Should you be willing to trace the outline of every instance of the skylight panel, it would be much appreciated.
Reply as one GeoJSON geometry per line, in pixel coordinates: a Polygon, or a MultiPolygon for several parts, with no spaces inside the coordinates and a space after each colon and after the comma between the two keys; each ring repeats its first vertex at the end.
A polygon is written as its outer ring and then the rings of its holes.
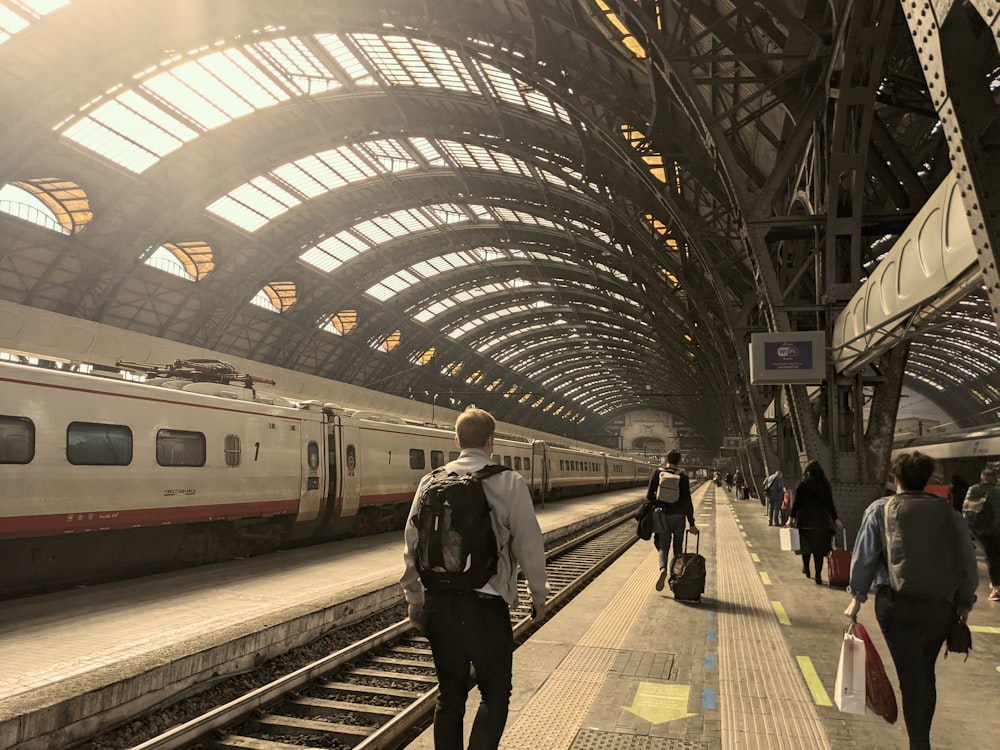
{"type": "Polygon", "coordinates": [[[311,51],[300,39],[294,37],[259,42],[246,51],[266,67],[276,68],[281,71],[283,80],[300,94],[313,95],[343,87],[333,74],[311,51]]]}
{"type": "Polygon", "coordinates": [[[476,262],[463,253],[452,253],[445,256],[440,256],[428,259],[420,262],[411,267],[412,271],[425,279],[432,278],[440,274],[463,267],[471,266],[476,262]]]}
{"type": "Polygon", "coordinates": [[[441,52],[447,60],[447,64],[443,62],[434,65],[435,70],[444,87],[453,91],[473,93],[480,94],[479,87],[459,54],[456,50],[442,48],[441,52]]]}
{"type": "Polygon", "coordinates": [[[467,222],[469,221],[469,215],[461,208],[453,204],[445,204],[441,205],[429,206],[423,210],[428,214],[434,217],[439,223],[444,225],[467,222]]]}
{"type": "Polygon", "coordinates": [[[378,283],[368,288],[364,293],[384,302],[401,292],[405,291],[411,287],[417,285],[422,281],[421,277],[406,270],[404,270],[382,280],[378,283]]]}
{"type": "Polygon", "coordinates": [[[128,90],[117,99],[107,102],[66,128],[64,136],[136,173],[140,173],[160,159],[197,136],[196,132],[135,93],[128,90]]]}
{"type": "Polygon", "coordinates": [[[384,42],[387,49],[395,56],[395,60],[406,70],[408,80],[421,87],[436,88],[441,88],[440,82],[429,67],[410,39],[399,37],[384,37],[384,42]]]}
{"type": "MultiPolygon", "coordinates": [[[[156,74],[139,84],[139,89],[163,104],[154,103],[132,90],[125,90],[114,99],[103,103],[64,130],[63,134],[83,146],[139,174],[163,157],[200,134],[172,115],[171,111],[182,113],[205,130],[220,126],[259,107],[269,106],[290,98],[237,48],[208,54],[156,74]],[[98,122],[105,132],[86,125],[89,121],[98,122]]],[[[281,78],[281,71],[274,70],[275,75],[281,78]]]]}
{"type": "Polygon", "coordinates": [[[425,324],[430,320],[449,309],[449,305],[443,301],[440,301],[429,304],[425,309],[414,314],[413,318],[420,322],[425,324]]]}
{"type": "Polygon", "coordinates": [[[240,186],[207,207],[208,211],[251,232],[255,231],[263,225],[301,203],[298,198],[266,177],[259,177],[240,186]]]}
{"type": "MultiPolygon", "coordinates": [[[[252,109],[247,103],[235,96],[232,90],[224,84],[201,63],[218,56],[211,56],[203,61],[189,61],[147,81],[144,87],[165,101],[178,104],[185,115],[207,130],[226,124],[237,116],[249,113],[252,109]]],[[[230,66],[229,75],[243,77],[239,70],[230,66]]]]}
{"type": "Polygon", "coordinates": [[[0,46],[17,33],[27,28],[30,24],[28,20],[15,13],[9,8],[0,4],[0,46]]]}
{"type": "Polygon", "coordinates": [[[332,34],[320,34],[315,37],[327,50],[346,74],[357,85],[373,85],[377,82],[368,71],[363,62],[347,47],[339,36],[332,34]]]}
{"type": "Polygon", "coordinates": [[[390,172],[399,172],[415,168],[419,166],[417,162],[404,147],[401,142],[394,140],[379,140],[366,142],[357,146],[358,150],[364,152],[374,161],[390,172]]]}
{"type": "Polygon", "coordinates": [[[409,71],[397,57],[388,44],[388,38],[369,34],[355,34],[350,37],[377,69],[383,78],[389,85],[398,86],[414,85],[414,80],[409,71]]]}
{"type": "Polygon", "coordinates": [[[441,153],[442,144],[451,143],[446,141],[433,141],[429,139],[420,137],[410,138],[409,141],[423,159],[431,166],[436,166],[440,167],[447,166],[447,162],[443,157],[441,153]]]}
{"type": "Polygon", "coordinates": [[[359,223],[354,228],[355,232],[367,240],[372,246],[395,239],[417,231],[428,229],[434,226],[430,220],[414,210],[407,209],[359,223]]]}
{"type": "Polygon", "coordinates": [[[30,24],[44,16],[68,4],[69,0],[9,0],[0,6],[0,46],[19,32],[27,28],[30,24]]]}
{"type": "Polygon", "coordinates": [[[325,164],[315,157],[311,157],[277,167],[271,173],[307,198],[313,198],[328,192],[330,187],[327,181],[338,181],[343,185],[343,181],[325,164]]]}
{"type": "Polygon", "coordinates": [[[329,272],[352,260],[370,248],[367,243],[345,230],[320,242],[317,246],[306,251],[300,256],[300,260],[310,264],[322,271],[329,272]]]}

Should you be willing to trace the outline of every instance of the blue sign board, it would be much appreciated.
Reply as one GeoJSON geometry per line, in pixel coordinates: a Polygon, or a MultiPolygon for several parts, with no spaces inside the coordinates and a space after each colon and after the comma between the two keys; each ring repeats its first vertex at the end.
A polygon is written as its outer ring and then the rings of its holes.
{"type": "Polygon", "coordinates": [[[755,384],[794,384],[821,383],[826,375],[825,333],[821,331],[798,331],[794,332],[756,333],[751,335],[750,354],[751,381],[755,384]]]}

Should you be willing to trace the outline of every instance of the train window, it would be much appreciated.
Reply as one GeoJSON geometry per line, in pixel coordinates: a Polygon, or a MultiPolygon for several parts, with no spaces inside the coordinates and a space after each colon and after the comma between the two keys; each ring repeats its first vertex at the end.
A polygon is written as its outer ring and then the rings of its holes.
{"type": "Polygon", "coordinates": [[[531,460],[527,457],[523,459],[523,469],[526,471],[530,471],[531,467],[531,460]]]}
{"type": "Polygon", "coordinates": [[[506,466],[509,470],[512,466],[512,461],[511,456],[507,455],[509,456],[504,456],[504,466],[506,466]]]}
{"type": "Polygon", "coordinates": [[[437,450],[431,450],[431,468],[434,469],[444,465],[445,462],[444,457],[444,452],[437,450]]]}
{"type": "Polygon", "coordinates": [[[517,470],[521,470],[522,466],[521,462],[522,460],[520,456],[515,456],[514,459],[514,469],[517,470]]]}
{"type": "Polygon", "coordinates": [[[0,416],[0,464],[26,464],[32,461],[35,448],[35,428],[31,420],[22,417],[0,416]]]}
{"type": "Polygon", "coordinates": [[[225,443],[224,452],[226,465],[230,467],[238,467],[241,462],[241,440],[238,435],[230,434],[225,437],[225,443]]]}
{"type": "Polygon", "coordinates": [[[409,451],[409,460],[410,468],[421,470],[425,469],[425,452],[421,449],[415,449],[411,448],[409,451]]]}
{"type": "Polygon", "coordinates": [[[449,454],[449,461],[453,461],[458,459],[459,455],[460,455],[458,451],[450,451],[449,454]]]}
{"type": "Polygon", "coordinates": [[[67,429],[66,457],[70,463],[76,465],[129,465],[132,460],[133,444],[131,430],[126,426],[120,425],[80,422],[72,422],[67,429]]]}
{"type": "Polygon", "coordinates": [[[204,433],[178,430],[162,429],[157,432],[156,441],[156,451],[157,463],[162,466],[200,467],[205,465],[206,459],[206,441],[204,433]]]}
{"type": "Polygon", "coordinates": [[[499,464],[500,462],[500,457],[498,454],[495,454],[491,455],[491,462],[495,464],[499,464]]]}

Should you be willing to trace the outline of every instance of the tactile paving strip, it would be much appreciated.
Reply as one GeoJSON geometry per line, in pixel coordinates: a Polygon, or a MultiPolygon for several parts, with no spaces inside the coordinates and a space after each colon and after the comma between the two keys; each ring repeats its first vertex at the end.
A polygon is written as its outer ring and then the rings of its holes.
{"type": "Polygon", "coordinates": [[[575,734],[587,715],[609,672],[620,656],[625,639],[644,609],[651,579],[655,577],[658,563],[655,554],[649,554],[603,611],[555,671],[532,697],[503,736],[503,750],[553,750],[572,747],[575,734]]]}
{"type": "Polygon", "coordinates": [[[810,694],[786,642],[773,607],[749,553],[746,541],[741,535],[731,506],[719,502],[716,511],[716,525],[719,610],[718,618],[719,644],[719,705],[722,716],[722,750],[803,750],[829,750],[830,745],[810,694]]]}
{"type": "Polygon", "coordinates": [[[709,750],[709,744],[696,740],[674,738],[654,737],[613,732],[607,732],[585,728],[580,730],[571,750],[709,750]]]}

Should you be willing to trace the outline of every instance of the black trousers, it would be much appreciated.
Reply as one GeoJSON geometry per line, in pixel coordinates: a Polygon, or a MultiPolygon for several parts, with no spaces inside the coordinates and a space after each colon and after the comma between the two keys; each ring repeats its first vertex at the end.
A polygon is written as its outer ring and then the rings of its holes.
{"type": "Polygon", "coordinates": [[[903,714],[909,738],[909,750],[930,750],[930,730],[936,703],[935,663],[954,618],[954,608],[950,602],[921,600],[896,594],[888,585],[878,588],[875,604],[875,613],[894,662],[899,680],[903,714]]]}
{"type": "Polygon", "coordinates": [[[463,750],[463,721],[470,684],[470,667],[474,668],[481,701],[471,731],[468,750],[496,750],[505,727],[512,687],[513,637],[508,605],[501,597],[468,592],[427,593],[424,610],[425,616],[423,630],[431,645],[440,690],[434,717],[434,750],[463,750]]]}

